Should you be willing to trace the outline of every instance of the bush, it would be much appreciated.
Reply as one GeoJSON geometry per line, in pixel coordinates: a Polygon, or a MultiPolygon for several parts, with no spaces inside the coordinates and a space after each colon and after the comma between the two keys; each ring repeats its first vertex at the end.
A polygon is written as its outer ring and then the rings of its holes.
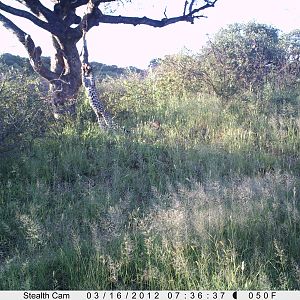
{"type": "Polygon", "coordinates": [[[48,125],[46,124],[49,117],[49,109],[44,95],[40,92],[41,86],[37,79],[33,79],[19,72],[12,69],[8,70],[7,68],[2,68],[0,94],[0,154],[19,147],[44,133],[48,125]]]}
{"type": "Polygon", "coordinates": [[[233,98],[241,98],[245,100],[252,98],[262,100],[266,96],[263,92],[266,86],[275,91],[280,91],[287,89],[296,88],[300,72],[299,52],[300,52],[299,32],[294,32],[280,37],[279,30],[271,26],[251,22],[247,24],[233,24],[224,29],[220,30],[208,43],[199,54],[198,59],[199,74],[202,74],[202,79],[205,83],[208,90],[213,92],[224,100],[229,100],[233,98]]]}

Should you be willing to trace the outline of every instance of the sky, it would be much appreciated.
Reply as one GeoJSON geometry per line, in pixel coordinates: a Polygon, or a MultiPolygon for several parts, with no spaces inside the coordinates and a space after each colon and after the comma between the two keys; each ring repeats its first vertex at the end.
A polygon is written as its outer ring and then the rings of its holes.
{"type": "MultiPolygon", "coordinates": [[[[144,25],[139,26],[116,24],[101,24],[91,30],[88,34],[89,57],[90,61],[95,61],[111,65],[125,66],[135,66],[141,68],[146,68],[152,59],[162,57],[169,54],[173,54],[188,50],[197,53],[205,43],[208,37],[212,37],[217,31],[233,23],[244,23],[252,21],[271,25],[285,32],[289,32],[295,29],[300,29],[300,0],[218,0],[215,7],[207,9],[203,13],[208,17],[197,20],[192,24],[182,22],[162,28],[155,28],[144,25]]],[[[133,0],[132,3],[119,7],[118,14],[132,16],[146,16],[157,19],[163,18],[165,9],[167,7],[166,13],[168,17],[182,14],[184,0],[133,0]]],[[[14,22],[33,37],[36,44],[41,46],[45,56],[51,55],[50,38],[46,32],[38,29],[29,22],[19,18],[13,18],[14,22]]],[[[0,25],[0,34],[1,38],[0,53],[10,53],[26,57],[27,53],[15,36],[0,25]]],[[[3,3],[13,6],[17,1],[7,0],[3,3]]]]}

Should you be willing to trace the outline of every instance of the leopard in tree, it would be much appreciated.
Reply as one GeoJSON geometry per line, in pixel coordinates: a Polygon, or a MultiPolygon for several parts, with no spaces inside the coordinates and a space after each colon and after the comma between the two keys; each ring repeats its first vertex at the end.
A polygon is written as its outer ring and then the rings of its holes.
{"type": "Polygon", "coordinates": [[[89,101],[89,102],[97,117],[98,124],[101,129],[111,129],[114,127],[114,123],[110,114],[105,108],[104,104],[99,100],[97,89],[96,89],[94,77],[92,73],[92,67],[87,63],[83,62],[82,65],[82,78],[83,84],[86,90],[89,101]]]}
{"type": "Polygon", "coordinates": [[[107,129],[113,127],[113,121],[111,116],[109,112],[105,108],[104,104],[100,101],[96,87],[91,65],[89,64],[88,59],[88,54],[86,38],[86,32],[84,29],[83,34],[83,47],[81,55],[82,57],[82,82],[86,90],[87,95],[89,100],[89,102],[97,117],[98,124],[101,129],[107,129]]]}
{"type": "Polygon", "coordinates": [[[88,54],[86,38],[86,31],[83,27],[83,47],[81,55],[82,57],[82,82],[86,90],[90,105],[94,111],[97,117],[98,124],[101,129],[110,129],[115,130],[120,129],[124,133],[131,133],[126,128],[122,127],[121,128],[114,122],[112,117],[110,113],[106,109],[104,104],[99,98],[95,83],[95,80],[93,75],[92,68],[88,61],[88,54]]]}

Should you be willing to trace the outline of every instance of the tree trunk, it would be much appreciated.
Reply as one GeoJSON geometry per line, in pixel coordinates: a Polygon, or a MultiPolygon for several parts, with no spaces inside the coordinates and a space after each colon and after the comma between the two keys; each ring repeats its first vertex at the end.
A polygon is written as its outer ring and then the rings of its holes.
{"type": "Polygon", "coordinates": [[[51,103],[53,107],[55,117],[66,114],[74,115],[76,112],[76,100],[80,86],[82,85],[81,68],[81,63],[79,54],[76,45],[76,41],[72,40],[66,41],[59,40],[57,37],[53,36],[53,44],[56,51],[55,55],[51,59],[51,71],[58,75],[58,79],[50,80],[50,87],[51,103]]]}

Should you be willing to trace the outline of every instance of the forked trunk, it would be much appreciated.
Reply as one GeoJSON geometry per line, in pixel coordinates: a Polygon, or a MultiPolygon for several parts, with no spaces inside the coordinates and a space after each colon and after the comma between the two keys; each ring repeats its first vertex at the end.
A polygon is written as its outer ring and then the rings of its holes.
{"type": "Polygon", "coordinates": [[[76,100],[80,86],[82,85],[81,68],[81,63],[78,51],[76,45],[76,41],[62,41],[57,38],[53,36],[53,44],[56,51],[55,55],[51,59],[51,71],[58,75],[56,79],[50,81],[50,89],[51,103],[53,107],[54,114],[57,118],[61,115],[68,114],[74,115],[76,112],[76,100]]]}

